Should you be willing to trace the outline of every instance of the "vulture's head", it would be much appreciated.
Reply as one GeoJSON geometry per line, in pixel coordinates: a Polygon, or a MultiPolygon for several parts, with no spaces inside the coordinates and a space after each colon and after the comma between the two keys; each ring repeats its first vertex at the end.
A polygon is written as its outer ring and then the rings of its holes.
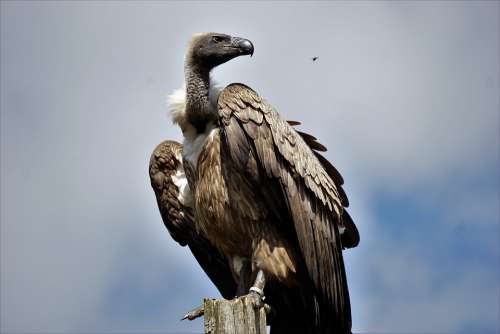
{"type": "Polygon", "coordinates": [[[229,35],[218,33],[202,33],[194,36],[189,43],[186,61],[190,66],[195,65],[210,70],[217,66],[226,62],[236,57],[244,55],[253,55],[254,48],[252,43],[248,40],[243,38],[229,36],[229,35]]]}

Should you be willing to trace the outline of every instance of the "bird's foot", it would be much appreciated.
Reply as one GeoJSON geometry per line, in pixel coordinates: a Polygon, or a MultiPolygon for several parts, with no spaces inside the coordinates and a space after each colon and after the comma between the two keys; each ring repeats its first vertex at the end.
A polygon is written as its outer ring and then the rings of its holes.
{"type": "Polygon", "coordinates": [[[202,306],[200,306],[187,313],[181,320],[186,320],[184,319],[193,320],[204,315],[204,307],[202,306]]]}
{"type": "Polygon", "coordinates": [[[262,308],[265,310],[266,314],[268,314],[271,312],[271,308],[268,304],[264,303],[264,296],[259,295],[259,294],[254,292],[250,292],[249,294],[242,296],[242,298],[246,298],[250,303],[254,309],[258,310],[262,308]]]}
{"type": "Polygon", "coordinates": [[[260,288],[252,287],[247,295],[243,296],[244,297],[250,302],[254,309],[257,309],[264,308],[266,313],[269,313],[271,309],[269,305],[265,303],[264,304],[265,297],[263,292],[260,288]]]}
{"type": "Polygon", "coordinates": [[[255,309],[260,309],[264,304],[264,297],[257,293],[258,292],[250,291],[250,293],[246,295],[247,298],[255,309]]]}

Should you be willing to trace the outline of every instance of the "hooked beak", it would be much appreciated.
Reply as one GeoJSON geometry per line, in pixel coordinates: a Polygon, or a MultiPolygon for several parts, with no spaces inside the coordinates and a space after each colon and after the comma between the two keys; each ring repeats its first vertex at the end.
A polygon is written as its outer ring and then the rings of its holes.
{"type": "Polygon", "coordinates": [[[231,40],[231,46],[240,50],[242,56],[243,55],[248,55],[252,56],[254,52],[254,47],[251,41],[248,40],[243,38],[236,37],[232,37],[231,40]]]}

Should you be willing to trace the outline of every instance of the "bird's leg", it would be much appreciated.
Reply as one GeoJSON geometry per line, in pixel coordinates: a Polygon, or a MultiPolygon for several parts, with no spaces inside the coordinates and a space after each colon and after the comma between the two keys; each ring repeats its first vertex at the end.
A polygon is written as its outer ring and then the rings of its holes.
{"type": "Polygon", "coordinates": [[[256,275],[256,277],[253,286],[250,287],[248,297],[251,301],[254,307],[254,308],[258,309],[264,306],[263,302],[265,298],[263,289],[264,289],[265,284],[266,280],[265,279],[264,272],[260,269],[259,269],[256,275]]]}
{"type": "Polygon", "coordinates": [[[181,320],[186,320],[184,319],[193,320],[204,315],[204,307],[203,305],[201,306],[196,308],[186,314],[181,320]]]}
{"type": "Polygon", "coordinates": [[[238,284],[236,292],[236,297],[240,297],[244,295],[247,291],[251,278],[252,270],[250,261],[244,261],[241,269],[239,273],[239,277],[238,284]]]}

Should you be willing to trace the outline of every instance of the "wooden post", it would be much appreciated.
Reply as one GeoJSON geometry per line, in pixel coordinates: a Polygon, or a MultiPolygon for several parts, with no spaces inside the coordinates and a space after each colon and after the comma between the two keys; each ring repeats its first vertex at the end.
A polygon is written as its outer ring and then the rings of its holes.
{"type": "Polygon", "coordinates": [[[264,306],[258,310],[254,309],[249,300],[244,296],[233,300],[217,299],[204,299],[204,324],[205,334],[266,334],[266,312],[264,306]]]}

